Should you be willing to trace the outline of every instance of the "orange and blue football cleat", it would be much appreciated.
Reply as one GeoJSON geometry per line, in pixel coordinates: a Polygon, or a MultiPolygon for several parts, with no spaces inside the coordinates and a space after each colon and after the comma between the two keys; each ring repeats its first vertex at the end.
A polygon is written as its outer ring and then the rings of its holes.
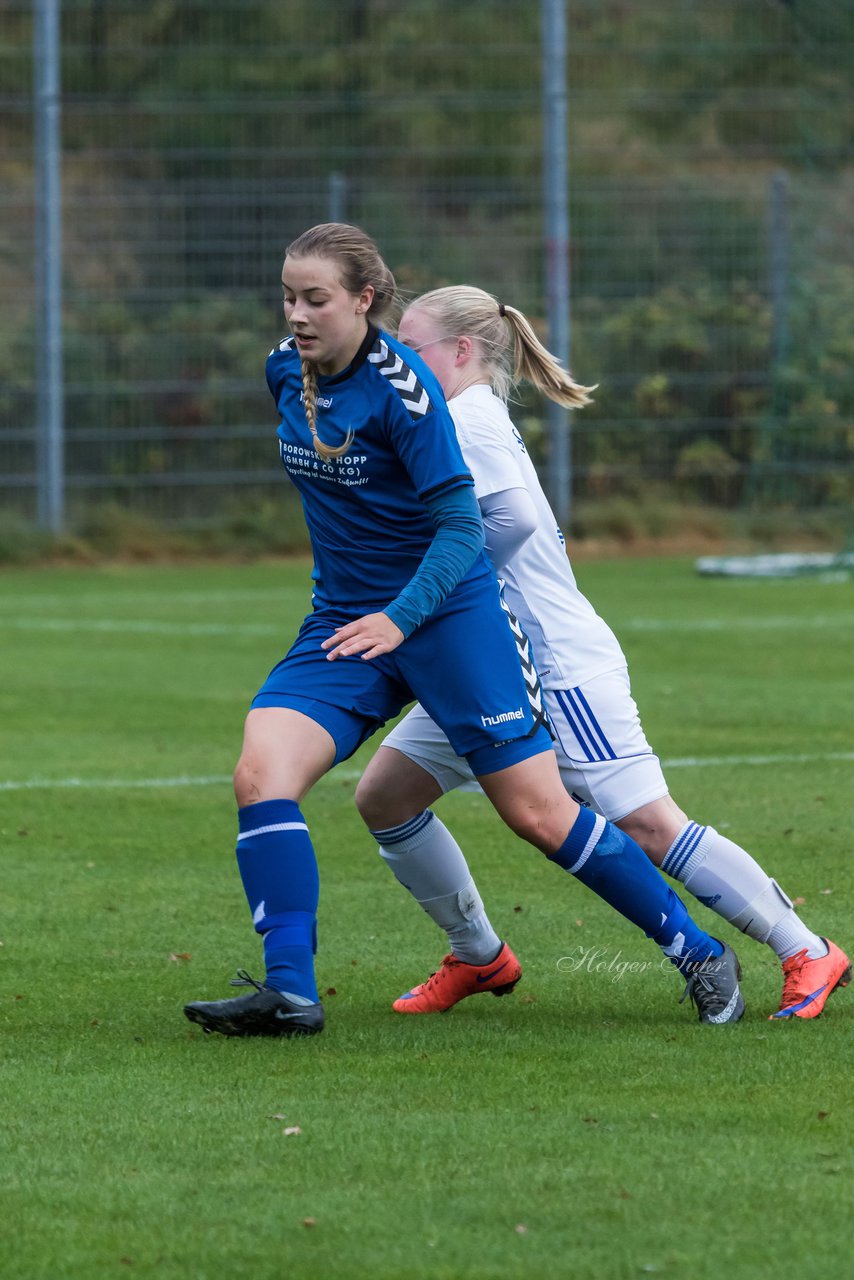
{"type": "Polygon", "coordinates": [[[446,1011],[466,997],[483,992],[501,996],[510,993],[521,978],[522,970],[517,958],[505,943],[493,961],[485,966],[469,964],[452,955],[446,955],[440,968],[426,980],[396,1000],[392,1007],[396,1012],[408,1014],[422,1014],[446,1011]]]}
{"type": "Polygon", "coordinates": [[[814,1018],[820,1015],[828,998],[837,988],[847,986],[851,979],[852,968],[848,958],[838,946],[827,939],[821,939],[829,946],[827,955],[814,959],[809,957],[805,949],[783,962],[784,982],[780,1009],[769,1017],[770,1020],[794,1017],[802,1019],[814,1018]]]}

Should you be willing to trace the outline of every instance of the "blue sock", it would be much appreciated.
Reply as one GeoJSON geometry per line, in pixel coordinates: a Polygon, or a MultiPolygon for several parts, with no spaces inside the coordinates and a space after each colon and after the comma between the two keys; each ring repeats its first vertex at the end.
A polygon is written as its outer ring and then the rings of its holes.
{"type": "Polygon", "coordinates": [[[319,880],[317,862],[305,820],[296,802],[284,798],[256,803],[239,809],[238,865],[256,930],[263,938],[267,985],[277,990],[297,994],[317,1003],[318,997],[314,974],[314,953],[316,949],[316,915],[319,893],[319,880]]]}
{"type": "Polygon", "coordinates": [[[562,846],[548,857],[583,883],[656,942],[677,967],[723,954],[723,946],[694,923],[684,905],[633,839],[592,811],[582,809],[562,846]]]}

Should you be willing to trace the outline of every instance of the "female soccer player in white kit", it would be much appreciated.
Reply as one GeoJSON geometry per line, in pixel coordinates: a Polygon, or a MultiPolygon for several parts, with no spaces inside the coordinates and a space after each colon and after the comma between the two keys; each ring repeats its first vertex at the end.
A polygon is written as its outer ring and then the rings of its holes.
{"type": "MultiPolygon", "coordinates": [[[[783,963],[785,988],[776,1018],[818,1016],[832,991],[850,981],[851,967],[842,949],[806,928],[786,895],[745,850],[713,829],[690,820],[670,797],[660,763],[647,742],[631,692],[626,659],[613,632],[578,589],[557,524],[523,440],[509,417],[505,401],[513,385],[524,377],[556,399],[566,373],[539,342],[524,315],[481,290],[460,285],[436,290],[410,304],[399,325],[399,340],[418,353],[438,378],[450,406],[464,458],[473,476],[486,531],[486,547],[503,582],[505,603],[531,644],[553,730],[561,775],[568,792],[632,836],[656,865],[681,882],[702,902],[749,936],[772,947],[783,963]]],[[[505,949],[491,926],[461,850],[443,824],[428,808],[440,795],[472,780],[472,773],[422,707],[416,706],[384,740],[358,785],[356,801],[391,870],[449,936],[452,951],[435,974],[393,1004],[400,1013],[441,1011],[483,988],[481,976],[505,949]]]]}

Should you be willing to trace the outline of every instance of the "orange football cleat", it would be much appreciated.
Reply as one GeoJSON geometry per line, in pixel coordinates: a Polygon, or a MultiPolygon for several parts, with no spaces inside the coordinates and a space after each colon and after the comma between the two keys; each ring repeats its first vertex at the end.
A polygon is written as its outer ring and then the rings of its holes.
{"type": "Polygon", "coordinates": [[[820,1015],[828,998],[837,988],[847,986],[851,979],[852,969],[848,958],[838,946],[827,939],[822,939],[828,945],[828,954],[818,958],[809,958],[805,949],[783,963],[784,983],[780,1010],[770,1016],[769,1020],[794,1017],[802,1019],[814,1018],[820,1015]]]}
{"type": "Polygon", "coordinates": [[[446,955],[440,968],[426,980],[396,1000],[392,1007],[396,1012],[409,1014],[422,1014],[446,1011],[466,997],[488,991],[497,996],[509,994],[521,978],[522,970],[517,958],[505,943],[493,961],[485,966],[469,964],[452,955],[446,955]]]}

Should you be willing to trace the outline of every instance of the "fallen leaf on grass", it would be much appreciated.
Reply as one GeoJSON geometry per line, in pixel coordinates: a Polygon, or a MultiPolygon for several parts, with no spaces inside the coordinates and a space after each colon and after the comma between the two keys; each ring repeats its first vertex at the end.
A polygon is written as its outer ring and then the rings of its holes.
{"type": "Polygon", "coordinates": [[[300,1126],[288,1126],[283,1129],[283,1135],[288,1136],[292,1136],[301,1134],[302,1130],[300,1126]]]}
{"type": "Polygon", "coordinates": [[[523,907],[520,905],[516,905],[513,909],[514,913],[520,913],[523,911],[523,907]]]}
{"type": "Polygon", "coordinates": [[[186,962],[192,959],[191,953],[184,952],[180,953],[176,953],[172,952],[169,956],[170,961],[175,962],[186,962]]]}
{"type": "Polygon", "coordinates": [[[587,1116],[583,1118],[583,1122],[587,1124],[594,1125],[598,1125],[599,1121],[597,1117],[587,1116]]]}
{"type": "Polygon", "coordinates": [[[316,1226],[316,1219],[313,1217],[306,1217],[303,1221],[303,1226],[309,1228],[316,1226]]]}
{"type": "Polygon", "coordinates": [[[325,996],[333,996],[337,995],[337,989],[334,987],[330,987],[325,990],[325,996]]]}
{"type": "Polygon", "coordinates": [[[523,1235],[528,1232],[528,1228],[525,1224],[519,1223],[514,1228],[516,1234],[523,1235]]]}
{"type": "Polygon", "coordinates": [[[823,1111],[819,1111],[817,1114],[817,1118],[820,1120],[824,1120],[830,1113],[823,1111]]]}
{"type": "Polygon", "coordinates": [[[803,896],[799,896],[792,900],[794,906],[798,906],[805,905],[807,900],[803,896]]]}
{"type": "Polygon", "coordinates": [[[536,1003],[537,999],[534,995],[526,994],[519,997],[519,1002],[529,1004],[536,1003]]]}

